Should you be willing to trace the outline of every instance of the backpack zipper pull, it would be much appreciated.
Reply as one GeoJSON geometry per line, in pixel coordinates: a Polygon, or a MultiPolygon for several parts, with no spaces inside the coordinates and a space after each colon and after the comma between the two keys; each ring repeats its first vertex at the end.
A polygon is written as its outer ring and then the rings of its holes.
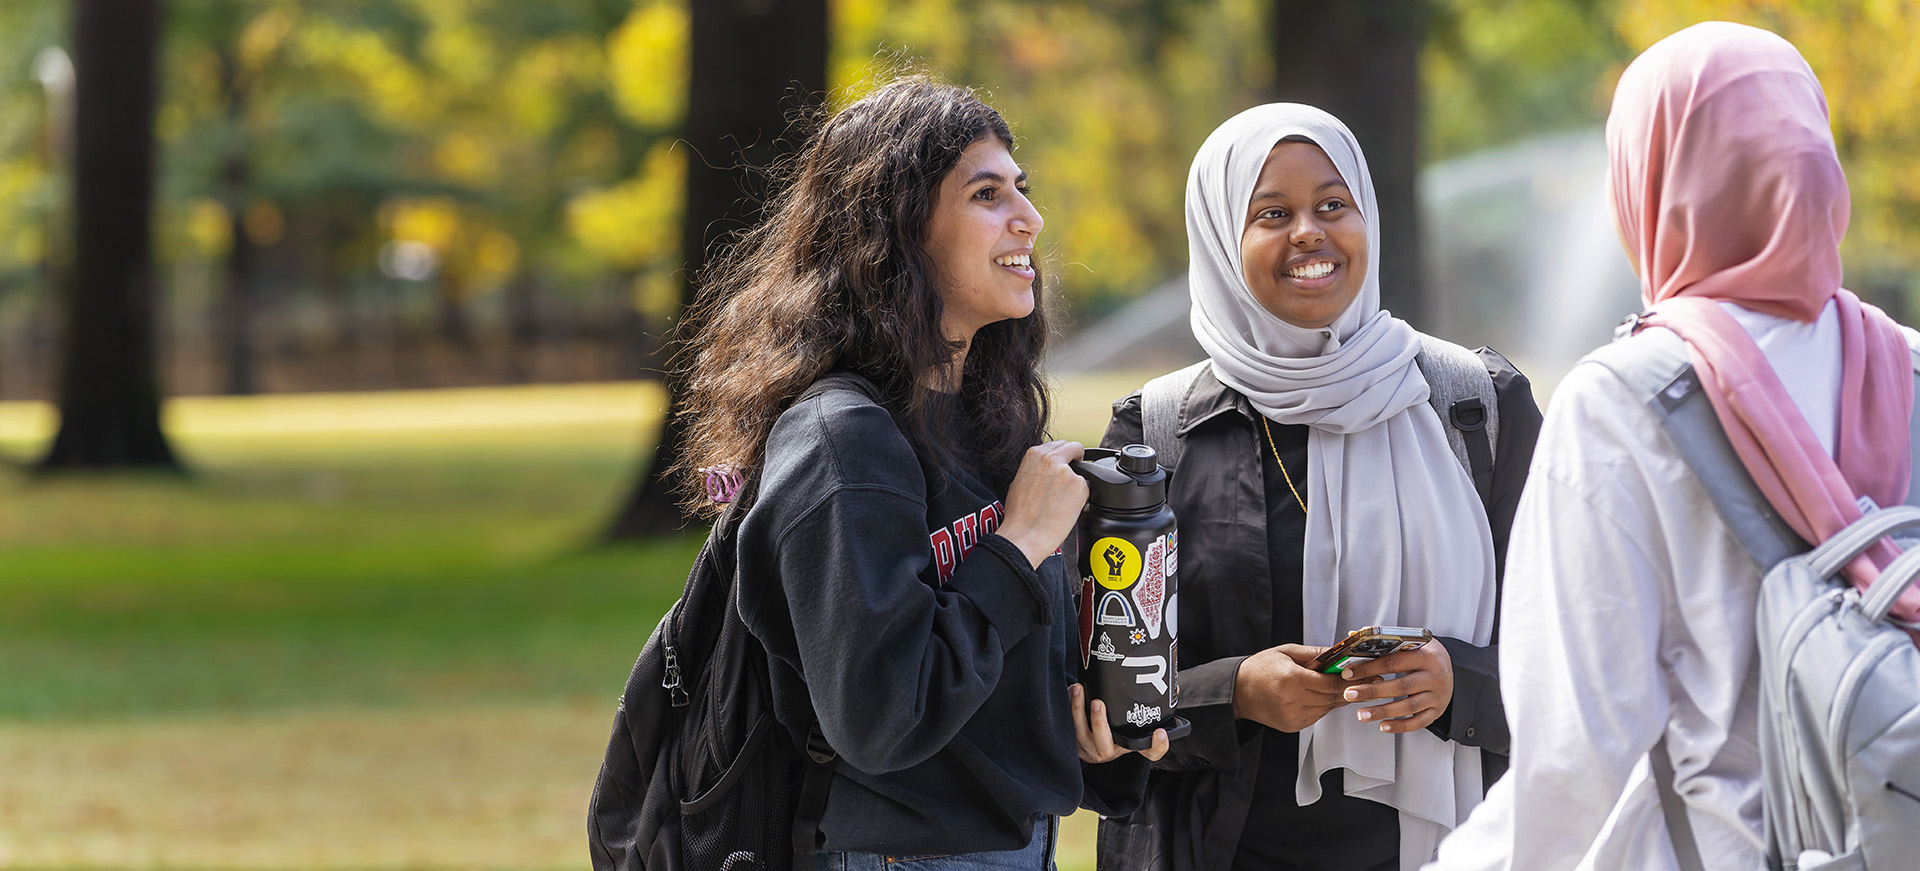
{"type": "Polygon", "coordinates": [[[672,707],[686,707],[689,703],[689,698],[686,692],[682,687],[680,671],[678,664],[676,648],[667,646],[665,656],[665,674],[662,681],[662,686],[669,692],[672,707]]]}

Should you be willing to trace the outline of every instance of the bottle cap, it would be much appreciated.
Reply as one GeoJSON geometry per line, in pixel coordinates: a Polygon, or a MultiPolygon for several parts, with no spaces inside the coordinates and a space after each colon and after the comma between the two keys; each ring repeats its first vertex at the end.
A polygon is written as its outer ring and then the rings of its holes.
{"type": "Polygon", "coordinates": [[[1085,459],[1072,463],[1072,469],[1087,479],[1089,486],[1089,501],[1095,508],[1113,511],[1140,511],[1157,509],[1166,502],[1166,472],[1157,464],[1157,454],[1151,446],[1134,444],[1118,450],[1093,448],[1085,451],[1085,459]]]}

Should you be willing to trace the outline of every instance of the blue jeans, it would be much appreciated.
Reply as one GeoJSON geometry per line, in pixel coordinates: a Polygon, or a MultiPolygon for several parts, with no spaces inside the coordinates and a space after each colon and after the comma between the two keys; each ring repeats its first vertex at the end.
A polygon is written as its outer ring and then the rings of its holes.
{"type": "Polygon", "coordinates": [[[1025,848],[1019,850],[924,856],[892,856],[880,854],[823,851],[816,854],[814,871],[1055,871],[1054,858],[1058,818],[1045,814],[1035,827],[1033,838],[1025,848]]]}

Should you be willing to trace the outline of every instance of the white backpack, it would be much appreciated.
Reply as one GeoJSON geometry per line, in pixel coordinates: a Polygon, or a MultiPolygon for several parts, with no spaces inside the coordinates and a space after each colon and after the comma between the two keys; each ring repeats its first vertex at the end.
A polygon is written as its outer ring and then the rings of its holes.
{"type": "Polygon", "coordinates": [[[1783,560],[1765,575],[1756,613],[1760,652],[1763,793],[1770,865],[1786,869],[1909,869],[1920,867],[1920,650],[1906,632],[1889,622],[1888,609],[1920,571],[1920,548],[1909,549],[1891,563],[1864,595],[1836,577],[1842,567],[1882,537],[1902,531],[1920,533],[1920,508],[1902,505],[1870,513],[1810,552],[1783,560]]]}
{"type": "MultiPolygon", "coordinates": [[[[1890,565],[1864,595],[1838,577],[1841,567],[1886,535],[1920,545],[1920,507],[1898,506],[1872,511],[1815,549],[1791,531],[1760,493],[1723,432],[1677,335],[1655,328],[1604,347],[1588,358],[1608,367],[1645,400],[1708,493],[1722,518],[1765,574],[1755,616],[1760,651],[1762,790],[1769,867],[1778,871],[1843,871],[1920,868],[1920,647],[1888,614],[1889,607],[1920,571],[1920,547],[1912,547],[1890,565]]],[[[1682,803],[1674,791],[1672,766],[1663,738],[1650,755],[1652,771],[1681,868],[1697,871],[1703,867],[1682,803]]],[[[1914,479],[1907,498],[1920,500],[1920,479],[1914,479]]],[[[1920,476],[1920,457],[1915,458],[1913,473],[1920,476]]]]}

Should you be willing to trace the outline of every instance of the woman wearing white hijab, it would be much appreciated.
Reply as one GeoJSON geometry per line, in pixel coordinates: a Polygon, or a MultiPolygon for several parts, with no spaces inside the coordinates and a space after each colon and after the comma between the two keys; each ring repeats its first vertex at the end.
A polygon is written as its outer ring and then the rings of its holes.
{"type": "MultiPolygon", "coordinates": [[[[1183,446],[1169,498],[1181,525],[1179,712],[1195,725],[1155,770],[1142,812],[1101,823],[1101,869],[1412,869],[1430,858],[1441,838],[1465,817],[1503,766],[1505,735],[1493,648],[1501,553],[1540,421],[1525,379],[1494,351],[1479,352],[1492,380],[1500,417],[1492,484],[1486,505],[1451,448],[1420,366],[1421,334],[1379,308],[1377,204],[1359,145],[1337,118],[1307,105],[1275,104],[1248,109],[1217,129],[1196,155],[1186,194],[1194,332],[1211,359],[1185,390],[1177,435],[1183,446]],[[1441,640],[1329,676],[1304,665],[1348,632],[1369,625],[1425,626],[1441,640]]],[[[1103,443],[1112,446],[1143,440],[1139,392],[1119,402],[1103,443]]]]}

